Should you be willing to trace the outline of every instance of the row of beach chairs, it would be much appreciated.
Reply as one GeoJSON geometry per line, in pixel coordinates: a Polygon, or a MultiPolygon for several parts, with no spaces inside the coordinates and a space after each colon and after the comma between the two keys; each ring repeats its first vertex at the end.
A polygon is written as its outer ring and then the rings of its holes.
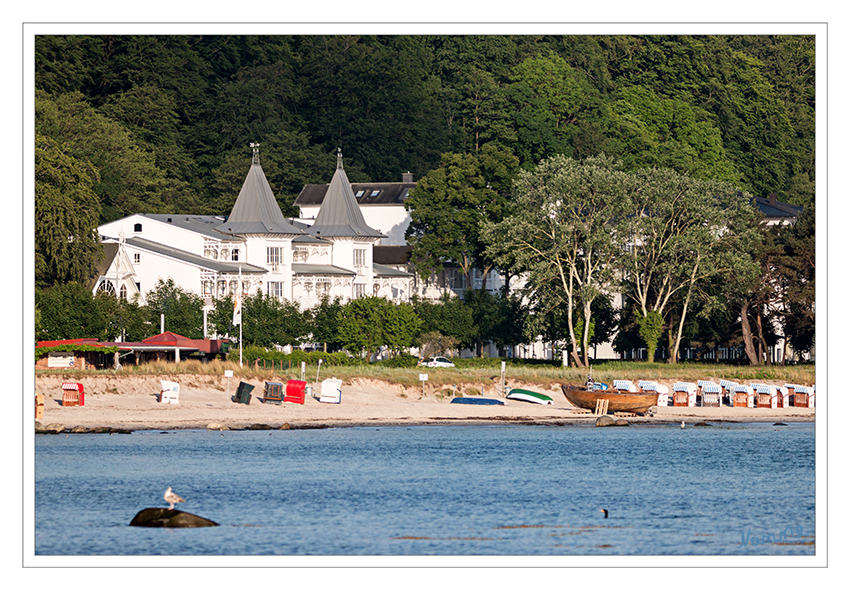
{"type": "MultiPolygon", "coordinates": [[[[304,404],[307,396],[312,395],[312,388],[307,386],[306,380],[288,380],[285,385],[279,382],[265,382],[262,403],[279,405],[283,402],[289,403],[304,404]]],[[[319,402],[341,404],[341,394],[342,380],[333,378],[323,380],[318,398],[319,402]]],[[[254,386],[241,381],[233,400],[237,403],[249,404],[254,386]]]]}
{"type": "Polygon", "coordinates": [[[614,380],[612,384],[614,389],[624,392],[658,392],[657,406],[696,407],[719,407],[723,406],[761,408],[815,407],[815,388],[794,384],[779,386],[760,383],[741,384],[723,379],[718,383],[701,379],[697,383],[687,382],[676,382],[671,396],[668,387],[653,381],[639,381],[636,387],[633,382],[626,380],[614,380]]]}

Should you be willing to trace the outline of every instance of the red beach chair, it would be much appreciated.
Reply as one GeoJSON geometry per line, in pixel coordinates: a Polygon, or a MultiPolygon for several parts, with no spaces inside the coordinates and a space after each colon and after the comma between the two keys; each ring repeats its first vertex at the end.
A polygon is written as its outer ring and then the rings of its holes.
{"type": "Polygon", "coordinates": [[[84,406],[84,388],[82,384],[78,383],[71,383],[67,382],[62,384],[63,394],[63,399],[62,406],[84,406]]]}

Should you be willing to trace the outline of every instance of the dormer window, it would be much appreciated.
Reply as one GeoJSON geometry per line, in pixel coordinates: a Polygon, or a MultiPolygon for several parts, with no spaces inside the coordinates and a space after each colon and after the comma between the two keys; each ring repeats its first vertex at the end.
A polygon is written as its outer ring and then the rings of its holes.
{"type": "Polygon", "coordinates": [[[134,223],[134,227],[133,231],[136,233],[138,233],[142,232],[142,224],[140,223],[136,223],[135,225],[134,223]]]}

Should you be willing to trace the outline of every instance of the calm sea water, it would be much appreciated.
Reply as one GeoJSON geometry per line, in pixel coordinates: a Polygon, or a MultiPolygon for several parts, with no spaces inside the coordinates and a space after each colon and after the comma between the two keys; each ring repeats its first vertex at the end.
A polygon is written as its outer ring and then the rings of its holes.
{"type": "Polygon", "coordinates": [[[810,422],[785,425],[750,424],[681,429],[677,426],[615,428],[519,426],[396,427],[244,432],[152,431],[120,435],[37,436],[35,440],[35,555],[815,555],[815,427],[810,422]],[[168,485],[188,501],[177,508],[214,520],[222,526],[196,529],[154,529],[127,526],[135,514],[146,507],[166,507],[161,496],[168,485]],[[606,520],[599,509],[611,511],[606,520]]]}

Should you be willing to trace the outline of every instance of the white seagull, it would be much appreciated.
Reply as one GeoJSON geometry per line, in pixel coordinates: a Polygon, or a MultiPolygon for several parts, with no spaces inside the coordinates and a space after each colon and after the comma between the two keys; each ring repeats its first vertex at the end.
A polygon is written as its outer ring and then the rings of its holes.
{"type": "Polygon", "coordinates": [[[170,505],[169,509],[174,509],[174,504],[186,502],[183,498],[172,492],[172,488],[168,487],[163,497],[165,501],[169,503],[170,505]]]}
{"type": "Polygon", "coordinates": [[[681,424],[681,429],[685,429],[685,423],[683,420],[681,424]]]}

